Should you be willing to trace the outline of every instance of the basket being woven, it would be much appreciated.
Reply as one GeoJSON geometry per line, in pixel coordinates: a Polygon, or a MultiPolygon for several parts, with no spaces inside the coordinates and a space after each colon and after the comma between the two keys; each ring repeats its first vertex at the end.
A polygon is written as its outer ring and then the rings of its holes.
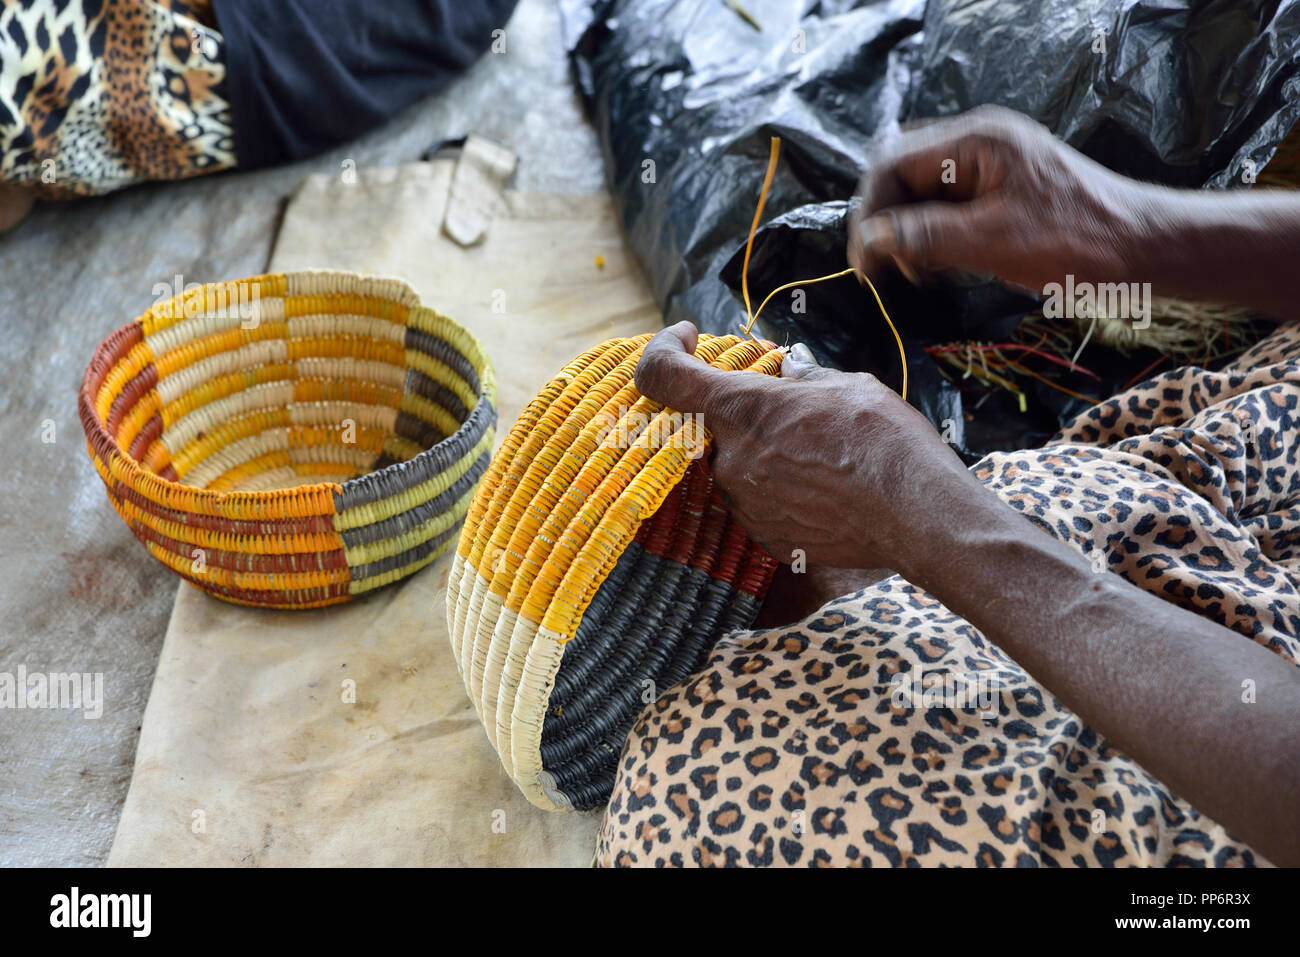
{"type": "MultiPolygon", "coordinates": [[[[546,809],[589,809],[607,802],[621,745],[644,705],[697,669],[719,636],[752,623],[776,568],[774,560],[748,540],[720,501],[702,454],[709,439],[704,423],[659,406],[637,392],[632,375],[649,336],[609,341],[568,364],[528,406],[494,458],[462,529],[447,591],[449,633],[467,691],[508,772],[531,802],[546,809]]],[[[781,354],[768,343],[701,335],[695,354],[719,368],[779,374],[781,354]]]]}
{"type": "Polygon", "coordinates": [[[198,287],[161,302],[104,340],[89,365],[79,394],[79,410],[92,459],[120,516],[156,558],[205,592],[230,602],[277,608],[304,608],[338,603],[411,574],[449,548],[490,458],[496,419],[496,383],[485,352],[468,332],[420,302],[414,291],[402,281],[335,272],[305,272],[261,276],[198,287]]]}

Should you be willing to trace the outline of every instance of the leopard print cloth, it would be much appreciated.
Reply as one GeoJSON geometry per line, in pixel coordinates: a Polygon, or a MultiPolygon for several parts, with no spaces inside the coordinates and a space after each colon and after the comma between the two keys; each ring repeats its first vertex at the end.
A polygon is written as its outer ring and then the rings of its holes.
{"type": "MultiPolygon", "coordinates": [[[[1267,863],[1104,740],[981,634],[927,594],[895,576],[827,606],[796,626],[730,635],[718,644],[702,671],[652,704],[633,730],[620,759],[618,779],[599,834],[598,865],[1252,866],[1267,863]]],[[[1283,327],[1220,372],[1186,366],[1149,380],[1085,412],[1041,450],[989,455],[973,469],[986,486],[1033,523],[1139,587],[1200,613],[1300,665],[1300,326],[1283,327]]]]}
{"type": "Polygon", "coordinates": [[[0,5],[0,182],[27,187],[48,198],[101,194],[145,180],[180,179],[236,166],[229,104],[225,96],[225,41],[215,28],[209,0],[15,0],[0,5]]]}

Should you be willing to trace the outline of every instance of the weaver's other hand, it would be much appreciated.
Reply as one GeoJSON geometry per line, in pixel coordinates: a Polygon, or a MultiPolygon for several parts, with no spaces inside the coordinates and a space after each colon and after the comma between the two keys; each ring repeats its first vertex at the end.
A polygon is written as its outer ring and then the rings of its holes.
{"type": "Polygon", "coordinates": [[[859,200],[849,218],[848,262],[874,278],[894,264],[907,274],[956,266],[986,272],[1034,293],[1070,272],[1085,281],[1123,281],[1142,230],[1134,211],[1149,205],[1143,185],[1114,173],[1057,140],[1047,129],[1016,112],[996,107],[982,107],[968,113],[911,128],[874,155],[857,189],[859,200]]]}
{"type": "Polygon", "coordinates": [[[920,413],[871,375],[844,373],[820,368],[802,345],[784,359],[781,377],[715,369],[693,355],[699,334],[692,324],[683,321],[658,333],[647,345],[636,371],[636,386],[644,394],[680,412],[699,413],[713,437],[713,474],[731,511],[744,528],[778,560],[789,563],[794,549],[803,549],[808,561],[847,568],[895,567],[912,537],[906,531],[916,508],[934,509],[938,487],[975,481],[920,413]]]}

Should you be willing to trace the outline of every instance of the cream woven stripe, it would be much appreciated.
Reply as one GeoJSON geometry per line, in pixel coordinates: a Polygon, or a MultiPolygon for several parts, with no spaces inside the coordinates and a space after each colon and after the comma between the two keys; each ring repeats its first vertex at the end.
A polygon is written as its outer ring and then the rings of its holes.
{"type": "Polygon", "coordinates": [[[338,293],[363,295],[395,301],[409,307],[418,305],[419,297],[411,286],[403,280],[324,270],[306,270],[286,274],[286,291],[289,296],[334,294],[338,293]]]}
{"type": "MultiPolygon", "coordinates": [[[[448,596],[448,620],[451,627],[451,638],[454,659],[467,691],[471,685],[468,656],[472,656],[473,642],[471,622],[478,618],[470,619],[471,599],[476,589],[476,580],[481,580],[483,576],[468,559],[458,554],[456,560],[460,567],[460,573],[455,582],[455,596],[451,594],[452,583],[449,575],[448,596]]],[[[486,592],[485,588],[480,590],[475,615],[481,612],[483,596],[486,592]]],[[[481,700],[471,695],[471,701],[480,717],[481,700]]]]}
{"type": "Polygon", "coordinates": [[[229,470],[261,455],[274,451],[288,451],[290,430],[286,427],[266,429],[260,433],[234,442],[218,450],[186,473],[182,478],[188,484],[200,487],[205,487],[229,470]]]}
{"type": "Polygon", "coordinates": [[[498,697],[512,634],[520,617],[517,611],[504,606],[486,642],[475,641],[470,685],[471,693],[481,700],[480,712],[490,739],[497,747],[497,731],[498,697]]]}
{"type": "Polygon", "coordinates": [[[559,635],[542,630],[536,624],[501,606],[502,599],[489,591],[490,581],[458,555],[459,572],[454,568],[448,582],[448,601],[453,628],[453,643],[460,642],[459,666],[463,680],[487,733],[505,768],[532,803],[547,810],[561,809],[563,805],[547,794],[539,778],[542,772],[540,741],[548,703],[564,650],[559,635]],[[501,665],[486,676],[480,652],[489,648],[501,665]],[[482,677],[481,694],[474,691],[475,677],[482,677]],[[472,635],[467,633],[470,621],[476,623],[472,635]]]}
{"type": "MultiPolygon", "coordinates": [[[[268,363],[288,361],[289,345],[285,338],[276,338],[253,341],[236,349],[214,354],[159,379],[156,388],[164,403],[170,402],[216,377],[236,371],[245,371],[268,363]]],[[[290,339],[298,340],[313,336],[346,335],[361,339],[387,340],[400,344],[404,344],[405,326],[374,317],[354,315],[322,315],[291,318],[287,324],[290,339]]],[[[347,374],[338,378],[360,379],[359,368],[361,361],[333,359],[334,362],[351,362],[354,366],[347,374]]],[[[364,360],[364,364],[399,369],[404,382],[406,368],[374,360],[364,360]]],[[[170,334],[174,328],[158,335],[170,334]]]]}
{"type": "Polygon", "coordinates": [[[284,407],[293,401],[294,383],[288,380],[281,380],[256,385],[196,408],[165,428],[160,439],[173,457],[201,432],[209,431],[215,426],[253,411],[284,407]]]}
{"type": "MultiPolygon", "coordinates": [[[[449,625],[454,629],[454,612],[457,600],[457,596],[462,570],[462,557],[457,553],[452,558],[449,564],[447,584],[444,597],[444,603],[449,625]]],[[[454,632],[451,637],[454,644],[454,632]]]]}
{"type": "Polygon", "coordinates": [[[288,361],[288,345],[285,340],[277,338],[252,342],[238,349],[214,354],[159,379],[155,388],[163,404],[169,404],[214,378],[236,372],[244,372],[260,366],[288,361]]]}
{"type": "MultiPolygon", "coordinates": [[[[495,721],[498,727],[498,741],[504,764],[512,775],[516,775],[515,754],[514,715],[519,706],[519,697],[524,691],[521,684],[527,660],[542,631],[541,627],[525,618],[518,618],[508,632],[504,633],[501,645],[505,652],[502,664],[496,704],[495,721]]],[[[548,704],[549,687],[545,696],[535,705],[539,712],[538,722],[542,721],[548,704]]],[[[564,645],[560,644],[559,654],[563,653],[564,645]]],[[[558,671],[559,663],[558,656],[555,664],[558,671]]],[[[537,764],[540,770],[540,753],[537,764]]]]}
{"type": "Polygon", "coordinates": [[[362,448],[330,445],[309,446],[291,445],[289,441],[290,429],[271,429],[235,443],[201,463],[183,477],[184,483],[200,487],[206,487],[230,471],[261,455],[271,452],[285,452],[291,464],[305,464],[327,462],[349,467],[339,471],[351,477],[359,469],[369,469],[375,458],[375,453],[362,448]]]}
{"type": "Polygon", "coordinates": [[[512,734],[510,748],[514,767],[512,776],[527,798],[538,807],[549,810],[562,809],[542,788],[540,778],[543,771],[540,746],[546,707],[565,647],[561,634],[543,628],[538,630],[536,637],[529,645],[510,721],[512,734]]]}
{"type": "Polygon", "coordinates": [[[464,679],[464,672],[461,660],[461,652],[465,619],[466,605],[462,600],[462,596],[467,596],[469,583],[475,573],[468,559],[458,553],[454,556],[449,577],[447,595],[447,604],[448,620],[451,624],[450,638],[452,643],[453,657],[458,671],[464,679]]]}
{"type": "MultiPolygon", "coordinates": [[[[480,697],[482,676],[475,664],[485,660],[496,622],[501,615],[506,597],[490,591],[491,579],[469,565],[461,584],[461,591],[464,613],[462,618],[458,610],[456,636],[461,642],[457,655],[463,674],[467,676],[466,687],[477,711],[483,704],[480,697]]],[[[490,571],[495,571],[491,566],[495,563],[491,555],[484,555],[490,571]]]]}
{"type": "Polygon", "coordinates": [[[357,428],[378,429],[390,434],[394,431],[398,410],[390,406],[383,406],[336,400],[327,401],[291,402],[287,407],[291,423],[299,425],[317,425],[335,427],[341,430],[347,421],[351,420],[357,428]]]}
{"type": "Polygon", "coordinates": [[[293,423],[342,427],[345,419],[352,418],[358,427],[383,428],[392,432],[399,412],[392,407],[340,401],[293,402],[294,380],[282,380],[260,384],[197,408],[162,431],[161,440],[174,460],[201,433],[206,433],[246,415],[265,410],[286,409],[293,423]]]}
{"type": "Polygon", "coordinates": [[[213,334],[236,328],[245,322],[263,324],[281,321],[285,318],[285,303],[282,298],[275,297],[257,300],[255,309],[249,304],[209,312],[202,312],[192,317],[185,318],[166,328],[145,336],[145,341],[153,351],[154,355],[161,355],[179,346],[213,334]]]}
{"type": "Polygon", "coordinates": [[[405,367],[377,360],[344,359],[329,357],[305,357],[295,360],[295,368],[299,379],[317,379],[363,381],[385,385],[400,389],[405,387],[408,372],[405,367]]]}
{"type": "Polygon", "coordinates": [[[355,446],[323,445],[308,446],[297,445],[289,448],[288,452],[291,463],[298,464],[330,462],[355,468],[368,468],[375,458],[377,453],[355,446]]]}
{"type": "MultiPolygon", "coordinates": [[[[234,307],[200,311],[194,316],[180,316],[173,319],[165,318],[153,308],[151,324],[165,324],[145,337],[151,346],[157,341],[170,344],[167,348],[192,340],[206,328],[215,331],[228,328],[252,318],[239,315],[257,302],[257,318],[259,322],[281,320],[285,314],[285,299],[279,295],[261,295],[261,287],[250,280],[212,284],[211,294],[214,298],[224,294],[235,300],[234,307]],[[177,330],[173,337],[160,339],[168,330],[177,330]]],[[[412,310],[419,305],[418,296],[408,283],[400,280],[330,271],[308,271],[284,275],[286,296],[353,294],[385,299],[412,310]]],[[[183,293],[160,304],[173,310],[185,308],[183,293]]],[[[209,291],[205,289],[203,297],[193,299],[197,305],[207,306],[209,291]]],[[[273,283],[279,276],[267,276],[273,283]]]]}
{"type": "MultiPolygon", "coordinates": [[[[373,451],[352,445],[290,446],[288,439],[291,429],[284,427],[275,427],[238,440],[196,461],[181,477],[189,484],[203,487],[225,472],[258,456],[277,449],[289,450],[291,461],[334,461],[356,466],[369,465],[377,458],[373,451]],[[336,448],[337,454],[322,451],[336,448]],[[217,469],[216,474],[210,474],[212,469],[217,469]]],[[[341,402],[287,403],[287,410],[292,425],[317,426],[341,429],[341,422],[351,417],[358,427],[391,432],[398,413],[392,408],[341,402]]]]}
{"type": "Polygon", "coordinates": [[[318,314],[291,317],[287,322],[290,338],[299,339],[310,336],[343,335],[404,343],[407,326],[382,318],[351,314],[318,314]]]}
{"type": "MultiPolygon", "coordinates": [[[[473,681],[473,659],[480,629],[486,629],[490,633],[500,613],[505,598],[489,591],[490,580],[474,569],[473,577],[461,585],[470,584],[465,620],[465,632],[462,637],[463,642],[460,653],[460,660],[463,671],[473,681]]],[[[482,705],[477,695],[471,694],[476,710],[482,705]]],[[[467,683],[467,691],[472,687],[467,683]]]]}
{"type": "Polygon", "coordinates": [[[479,693],[481,673],[476,666],[474,658],[478,643],[476,633],[479,626],[490,628],[498,619],[503,609],[501,597],[492,594],[488,589],[490,581],[464,559],[463,570],[458,585],[455,621],[461,623],[454,629],[453,640],[456,644],[457,664],[474,707],[495,746],[495,734],[486,715],[495,713],[484,711],[484,699],[479,693]]]}

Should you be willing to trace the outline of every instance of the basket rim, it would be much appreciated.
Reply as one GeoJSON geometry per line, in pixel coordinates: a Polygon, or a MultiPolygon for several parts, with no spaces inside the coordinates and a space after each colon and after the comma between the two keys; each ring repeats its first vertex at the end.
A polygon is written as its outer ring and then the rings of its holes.
{"type": "Polygon", "coordinates": [[[100,452],[103,446],[119,455],[126,485],[140,479],[169,490],[178,490],[191,499],[190,511],[209,512],[196,506],[202,502],[218,507],[226,502],[269,503],[326,492],[334,496],[342,494],[347,488],[374,481],[373,476],[391,475],[396,477],[415,462],[434,457],[439,450],[458,443],[473,425],[476,413],[485,405],[495,409],[495,377],[488,353],[476,336],[454,319],[422,303],[418,294],[408,281],[401,278],[341,270],[302,269],[268,273],[204,283],[197,289],[179,293],[164,302],[157,302],[144,312],[115,329],[100,340],[86,368],[78,393],[78,410],[92,455],[111,469],[113,464],[100,452]],[[158,309],[183,306],[187,297],[204,294],[210,290],[234,284],[300,276],[318,277],[322,279],[354,279],[394,283],[410,296],[413,305],[430,309],[465,335],[479,351],[484,360],[476,403],[455,432],[411,458],[351,477],[343,482],[315,482],[279,489],[218,491],[171,480],[147,470],[119,444],[97,412],[91,387],[92,377],[96,372],[95,360],[100,350],[115,337],[128,334],[158,309]]]}

